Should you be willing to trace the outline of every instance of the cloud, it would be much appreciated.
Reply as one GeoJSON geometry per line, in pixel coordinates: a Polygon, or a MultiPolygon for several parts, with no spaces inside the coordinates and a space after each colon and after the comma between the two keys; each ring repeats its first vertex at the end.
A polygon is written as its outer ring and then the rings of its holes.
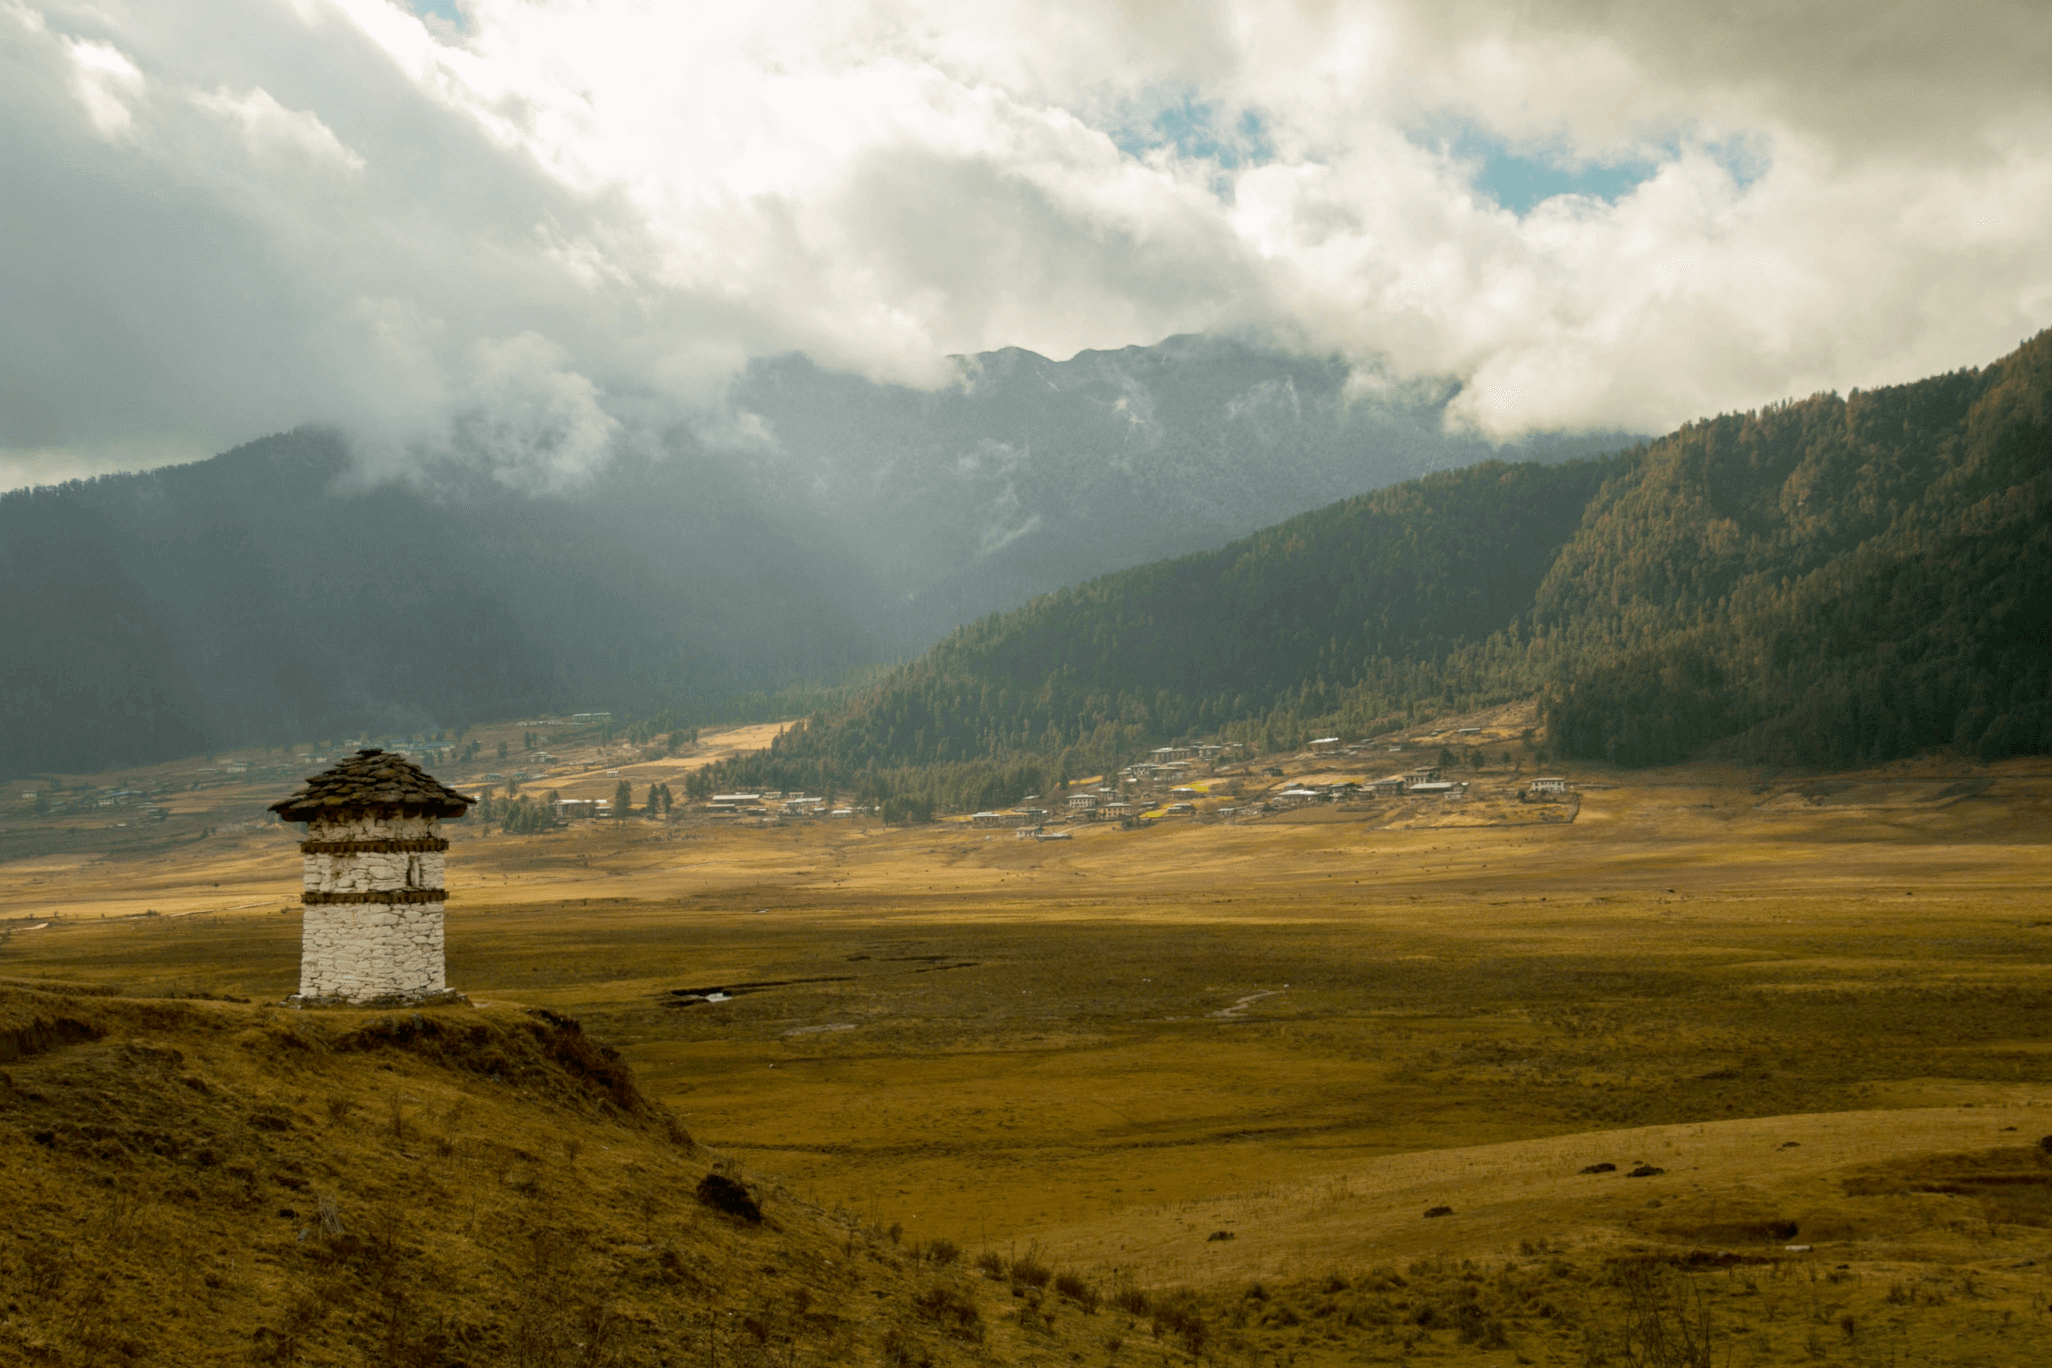
{"type": "Polygon", "coordinates": [[[75,40],[65,44],[73,69],[73,89],[94,129],[103,137],[112,140],[129,131],[134,119],[127,101],[139,93],[142,85],[141,73],[125,55],[109,43],[75,40]]]}
{"type": "Polygon", "coordinates": [[[224,89],[192,96],[193,104],[234,126],[251,155],[274,163],[305,162],[353,175],[362,172],[365,159],[340,141],[329,127],[311,112],[286,109],[266,91],[258,87],[239,97],[224,89]]]}
{"type": "Polygon", "coordinates": [[[691,429],[744,459],[774,444],[720,407],[725,383],[751,357],[796,349],[829,366],[926,386],[953,382],[948,355],[1015,345],[1059,356],[1205,329],[1249,329],[1358,360],[1377,386],[1455,377],[1453,420],[1498,437],[1537,428],[1664,427],[1700,413],[1981,362],[2052,320],[2052,262],[2038,228],[2052,213],[2052,14],[2031,3],[1616,6],[1596,0],[1313,2],[770,0],[747,6],[681,6],[638,0],[458,0],[458,21],[385,0],[194,0],[173,12],[135,0],[0,0],[0,291],[0,470],[91,468],[219,447],[307,421],[343,424],[379,466],[480,460],[518,488],[559,489],[620,444],[691,429]]]}

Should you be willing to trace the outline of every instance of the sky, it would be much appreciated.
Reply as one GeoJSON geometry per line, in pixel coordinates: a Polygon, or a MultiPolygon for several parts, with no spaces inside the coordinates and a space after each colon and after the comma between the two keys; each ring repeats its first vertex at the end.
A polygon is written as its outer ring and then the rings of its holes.
{"type": "Polygon", "coordinates": [[[1664,430],[1694,417],[1986,363],[2052,321],[2052,5],[2026,0],[1613,3],[1608,0],[950,0],[419,0],[0,0],[0,487],[197,458],[306,422],[341,425],[373,466],[478,459],[516,487],[563,488],[615,452],[686,430],[739,451],[775,436],[728,407],[727,382],[751,357],[795,351],[875,379],[932,387],[960,381],[951,356],[1016,345],[1058,358],[1190,332],[1233,331],[1364,363],[1363,374],[1457,377],[1448,423],[1498,439],[1538,430],[1664,430]]]}

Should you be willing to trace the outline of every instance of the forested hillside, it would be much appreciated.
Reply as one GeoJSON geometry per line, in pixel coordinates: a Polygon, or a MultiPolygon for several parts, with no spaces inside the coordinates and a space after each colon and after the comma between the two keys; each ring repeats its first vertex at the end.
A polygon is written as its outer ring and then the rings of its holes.
{"type": "Polygon", "coordinates": [[[411,732],[538,709],[651,706],[685,693],[710,698],[873,659],[859,600],[837,590],[828,555],[772,518],[712,460],[680,477],[676,465],[623,465],[583,499],[535,499],[479,481],[463,490],[351,486],[346,453],[334,434],[299,431],[190,466],[5,495],[0,509],[0,773],[87,769],[244,743],[300,740],[357,730],[411,732]]]}
{"type": "Polygon", "coordinates": [[[1529,692],[1516,660],[1447,673],[1442,661],[1486,639],[1525,608],[1613,462],[1578,461],[1558,466],[1493,462],[1344,501],[1214,551],[1120,572],[961,628],[921,659],[893,673],[844,711],[785,734],[773,751],[725,770],[731,781],[918,791],[944,806],[996,801],[1181,734],[1222,732],[1272,741],[1297,718],[1370,699],[1399,707],[1529,692]]]}
{"type": "Polygon", "coordinates": [[[1653,446],[1604,492],[1540,591],[1532,618],[1566,647],[1548,682],[1547,712],[1560,744],[1573,753],[1641,764],[1676,758],[1707,742],[1732,735],[1750,758],[1820,764],[1883,760],[1935,743],[1990,757],[2052,748],[2052,333],[1986,369],[1696,424],[1653,446]]]}
{"type": "MultiPolygon", "coordinates": [[[[923,392],[826,372],[797,356],[756,362],[734,384],[729,431],[675,430],[653,450],[626,450],[567,489],[533,493],[502,482],[488,444],[459,461],[373,485],[336,434],[301,430],[189,466],[1,495],[0,774],[95,769],[229,745],[444,727],[536,710],[666,711],[694,722],[734,719],[737,697],[839,678],[849,667],[907,658],[964,621],[1110,570],[1214,546],[1331,499],[1486,458],[1489,446],[1441,429],[1450,382],[1351,389],[1348,365],[1231,339],[1185,337],[1057,362],[1016,349],[958,359],[958,383],[923,392]]],[[[1520,450],[1562,457],[1596,439],[1530,441],[1520,450]]]]}
{"type": "Polygon", "coordinates": [[[785,735],[773,751],[732,766],[723,779],[922,792],[943,805],[997,801],[1040,782],[1097,768],[1179,735],[1216,734],[1289,745],[1326,729],[1357,736],[1417,715],[1538,693],[1559,751],[1635,765],[1680,759],[1715,741],[1759,761],[1818,764],[1881,760],[1937,744],[1987,756],[2052,749],[2052,417],[2052,333],[1987,368],[1840,398],[1832,395],[1697,423],[1617,457],[1553,467],[1489,465],[1415,481],[1296,518],[1218,551],[1118,572],[966,627],[841,710],[785,735]]]}

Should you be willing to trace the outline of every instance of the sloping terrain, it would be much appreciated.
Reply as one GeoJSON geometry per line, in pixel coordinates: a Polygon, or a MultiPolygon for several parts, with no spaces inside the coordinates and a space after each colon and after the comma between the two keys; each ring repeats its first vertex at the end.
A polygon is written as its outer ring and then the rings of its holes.
{"type": "MultiPolygon", "coordinates": [[[[755,695],[916,652],[961,622],[1107,570],[1209,547],[1329,500],[1493,455],[1487,445],[1440,431],[1447,386],[1377,400],[1350,392],[1346,366],[1225,339],[1178,338],[1059,363],[1017,350],[960,359],[960,381],[929,394],[824,372],[796,357],[758,363],[735,385],[736,431],[720,438],[677,429],[658,451],[632,450],[554,490],[515,489],[484,473],[493,462],[426,464],[409,479],[373,483],[336,433],[301,429],[193,465],[0,495],[0,640],[0,774],[104,768],[232,745],[308,740],[344,732],[415,732],[550,711],[679,712],[682,723],[772,716],[755,695]]],[[[1523,443],[1524,454],[1560,456],[1617,442],[1596,437],[1523,443]]]]}
{"type": "Polygon", "coordinates": [[[939,802],[1003,802],[1064,777],[1105,769],[1175,737],[1216,734],[1286,748],[1319,734],[1376,735],[1410,719],[1537,695],[1556,752],[1642,766],[1679,760],[1722,741],[1753,761],[1815,765],[1873,764],[1938,744],[1990,758],[2052,749],[2052,332],[1981,370],[1702,421],[1616,457],[1551,466],[1486,464],[1428,477],[1308,513],[1212,552],[1117,572],[965,627],[752,761],[729,766],[723,782],[927,791],[939,802]]]}
{"type": "Polygon", "coordinates": [[[1603,492],[1535,598],[1531,625],[1563,646],[1545,709],[1558,741],[1568,752],[1637,764],[1668,762],[1729,736],[1749,758],[1814,765],[1870,764],[1938,743],[1987,758],[2052,750],[2052,332],[1985,368],[1842,398],[1830,394],[1760,412],[1697,422],[1654,445],[1603,492]]]}
{"type": "Polygon", "coordinates": [[[303,1014],[227,1002],[135,999],[0,986],[0,1361],[82,1365],[299,1363],[359,1365],[837,1364],[1055,1361],[1060,1334],[987,1323],[985,1283],[954,1261],[900,1250],[876,1231],[810,1208],[698,1148],[673,1119],[642,1096],[628,1067],[566,1018],[505,1008],[303,1014]]]}

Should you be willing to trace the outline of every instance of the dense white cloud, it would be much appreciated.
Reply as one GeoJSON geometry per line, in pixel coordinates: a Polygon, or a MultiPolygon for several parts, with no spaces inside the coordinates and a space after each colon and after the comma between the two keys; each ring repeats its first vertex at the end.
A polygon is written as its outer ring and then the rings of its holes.
{"type": "Polygon", "coordinates": [[[556,488],[617,442],[682,424],[706,433],[750,431],[716,410],[724,379],[750,356],[791,349],[876,377],[942,384],[947,354],[1015,344],[1056,355],[1204,329],[1245,328],[1379,362],[1379,376],[1454,375],[1466,383],[1454,417],[1501,436],[1537,427],[1662,427],[1700,413],[1978,362],[2051,322],[2052,15],[2035,3],[1616,5],[1603,0],[1284,2],[783,0],[729,7],[622,0],[458,0],[459,25],[383,0],[194,0],[173,8],[107,0],[0,0],[0,480],[192,456],[305,420],[345,423],[383,464],[448,450],[487,454],[513,484],[556,488]],[[1563,167],[1637,167],[1637,184],[1611,199],[1561,195],[1516,214],[1489,196],[1493,158],[1514,155],[1563,167]]]}

